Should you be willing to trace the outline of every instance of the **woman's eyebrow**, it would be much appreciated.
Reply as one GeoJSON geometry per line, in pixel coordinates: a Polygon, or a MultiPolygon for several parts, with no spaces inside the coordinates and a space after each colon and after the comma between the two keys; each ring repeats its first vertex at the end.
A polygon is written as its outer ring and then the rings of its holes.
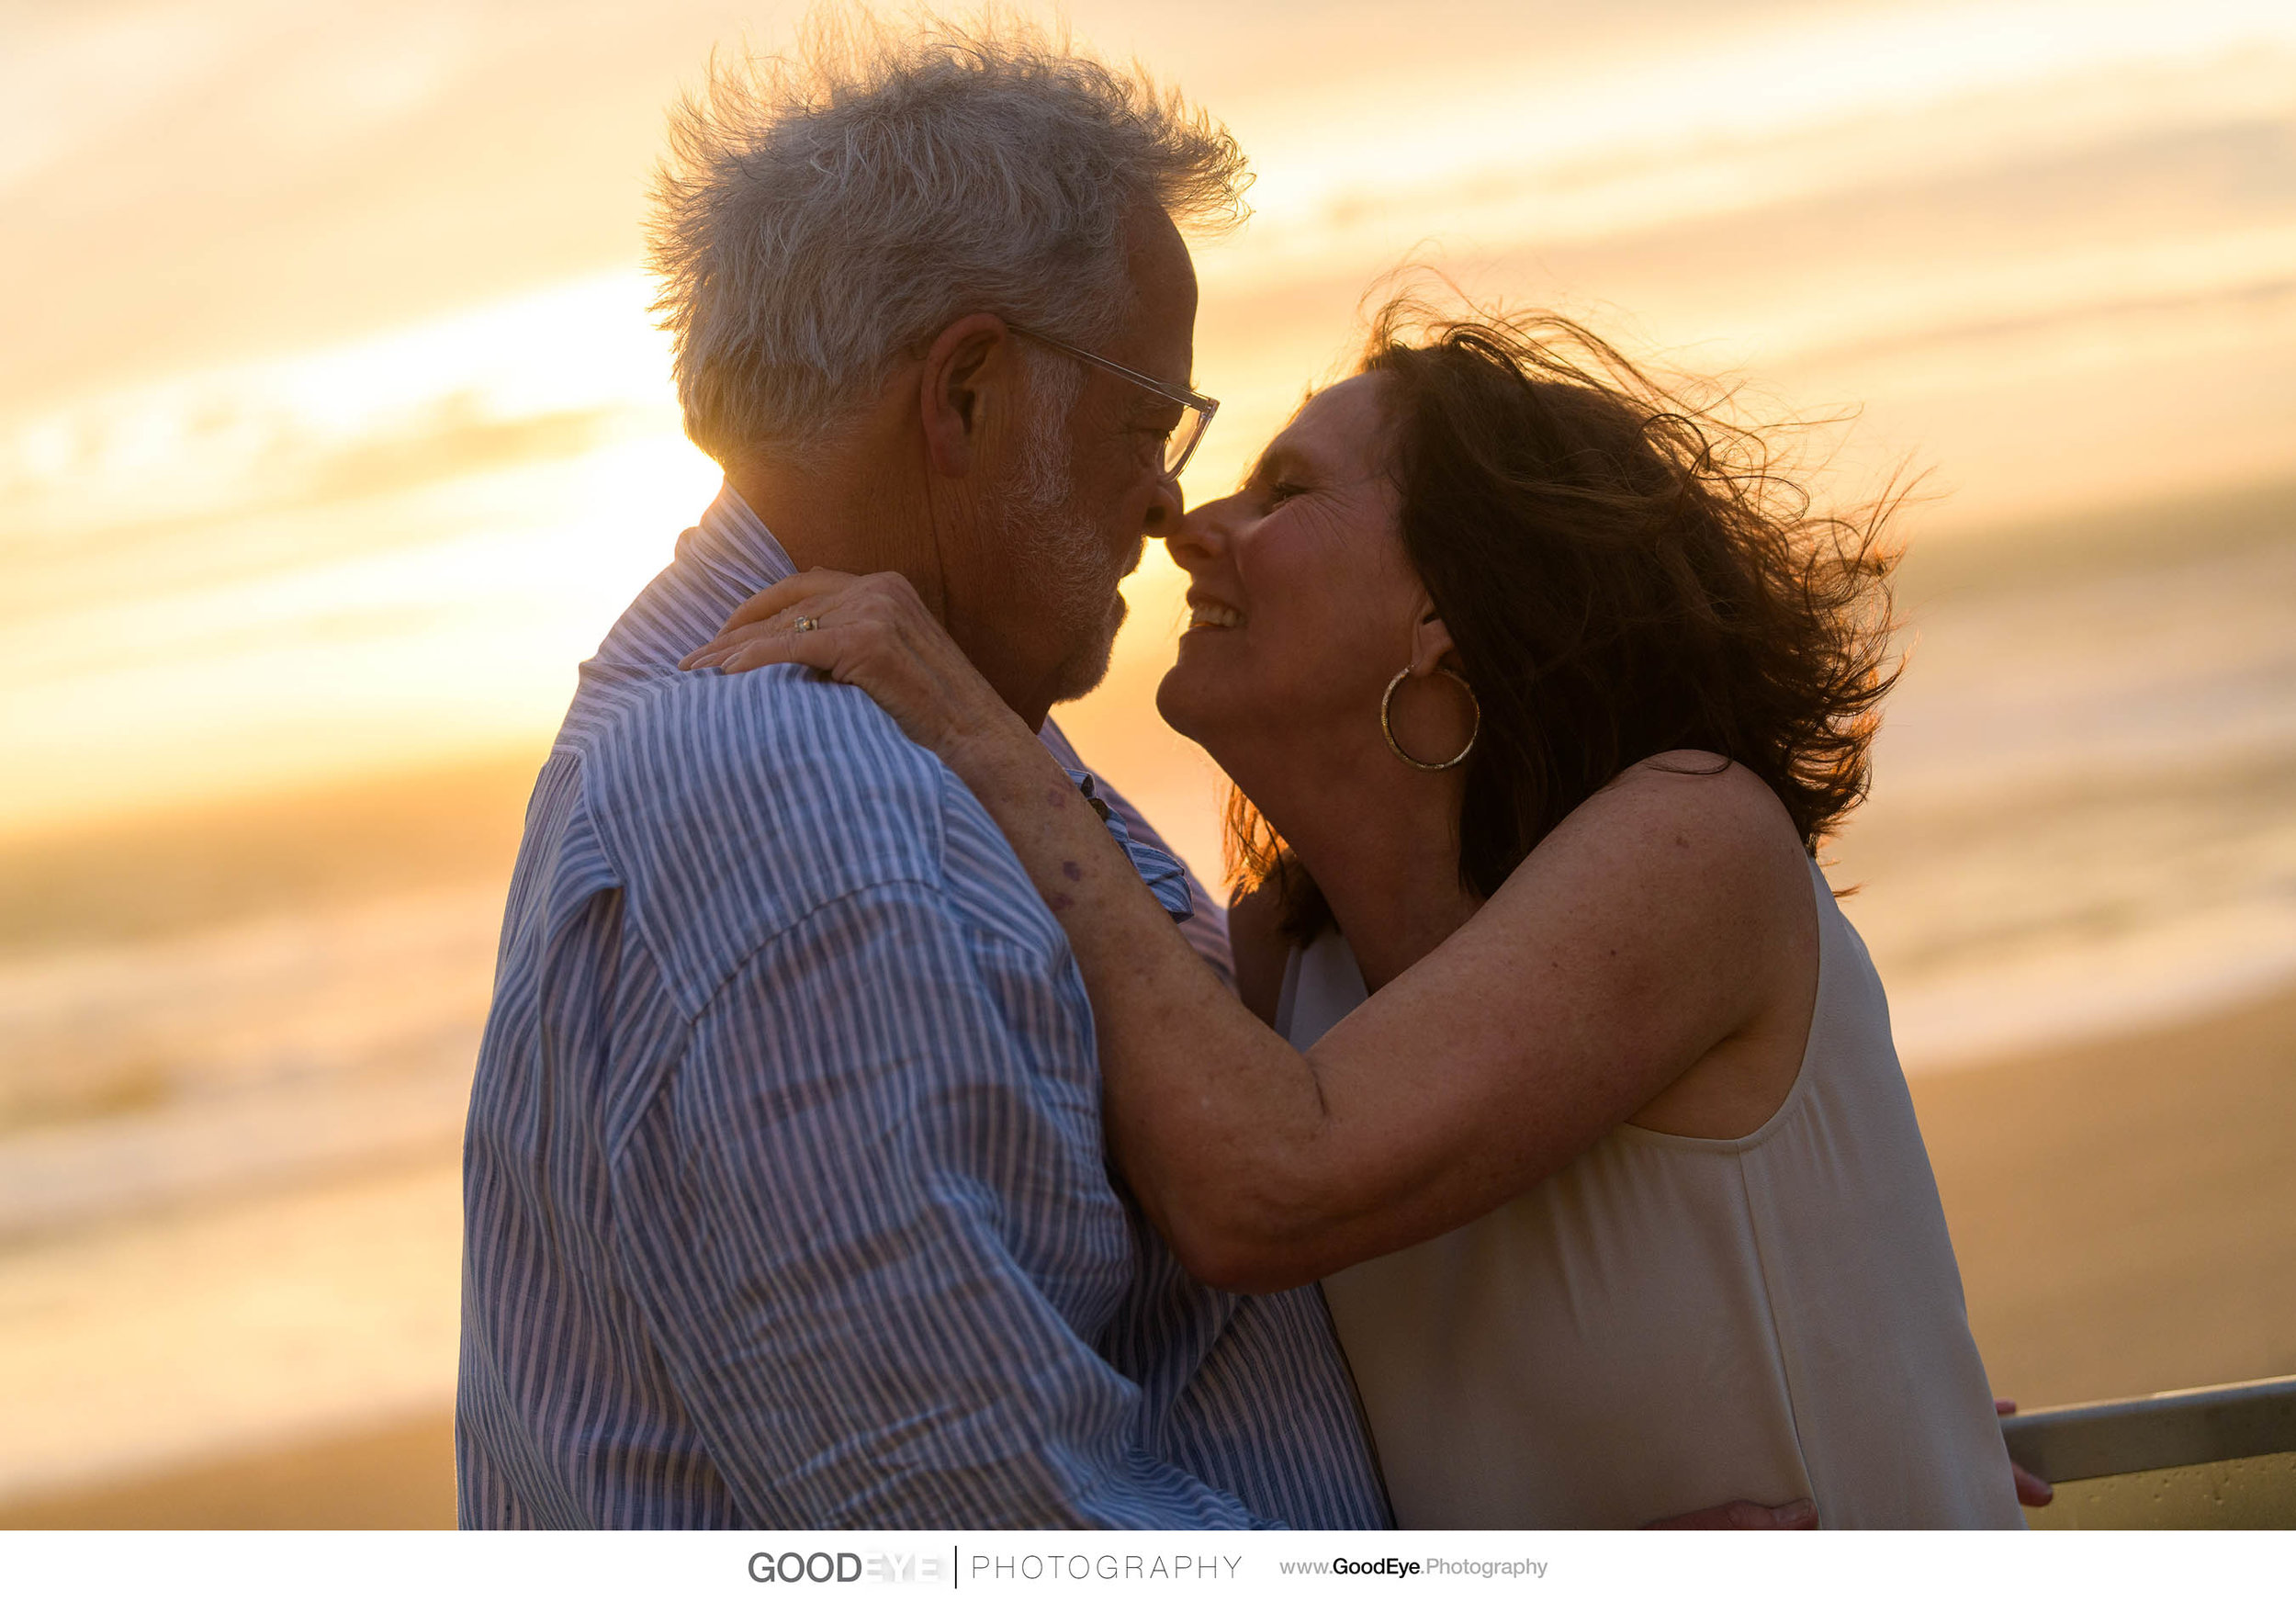
{"type": "Polygon", "coordinates": [[[1287,443],[1279,440],[1266,447],[1253,467],[1250,477],[1252,480],[1294,469],[1302,465],[1303,460],[1296,450],[1287,443]]]}

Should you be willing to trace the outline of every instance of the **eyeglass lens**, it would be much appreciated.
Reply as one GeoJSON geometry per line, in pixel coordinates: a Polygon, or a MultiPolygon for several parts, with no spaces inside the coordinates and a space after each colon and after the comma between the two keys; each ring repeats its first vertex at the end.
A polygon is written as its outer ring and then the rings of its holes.
{"type": "Polygon", "coordinates": [[[1183,408],[1182,416],[1174,430],[1165,439],[1164,449],[1164,471],[1167,477],[1176,478],[1184,468],[1204,430],[1207,420],[1205,412],[1193,406],[1183,408]]]}

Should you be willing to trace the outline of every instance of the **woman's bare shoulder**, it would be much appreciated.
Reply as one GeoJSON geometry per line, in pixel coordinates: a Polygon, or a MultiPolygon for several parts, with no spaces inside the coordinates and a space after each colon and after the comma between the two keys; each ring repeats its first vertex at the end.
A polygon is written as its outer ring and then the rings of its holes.
{"type": "Polygon", "coordinates": [[[1754,772],[1712,752],[1679,750],[1656,755],[1626,769],[1567,816],[1517,867],[1470,927],[1487,926],[1478,942],[1494,960],[1503,952],[1516,964],[1562,965],[1589,982],[1639,983],[1683,1002],[1706,984],[1708,1021],[1734,1029],[1779,977],[1766,970],[1780,948],[1776,936],[1808,920],[1811,892],[1804,841],[1782,801],[1754,772]]]}
{"type": "Polygon", "coordinates": [[[1612,835],[1635,836],[1699,852],[1729,855],[1750,852],[1774,864],[1788,864],[1806,852],[1793,819],[1776,793],[1751,768],[1711,751],[1679,750],[1656,754],[1628,766],[1565,820],[1565,828],[1576,823],[1612,835]]]}
{"type": "Polygon", "coordinates": [[[1707,752],[1664,752],[1623,776],[1657,828],[1646,840],[1661,850],[1670,835],[1703,859],[1694,880],[1680,886],[1681,900],[1702,908],[1707,941],[1734,953],[1741,1007],[1716,1014],[1739,1017],[1682,1076],[1658,1091],[1628,1122],[1663,1133],[1703,1139],[1739,1139],[1760,1130],[1790,1095],[1804,1056],[1816,998],[1820,940],[1805,843],[1781,800],[1753,771],[1707,752]]]}

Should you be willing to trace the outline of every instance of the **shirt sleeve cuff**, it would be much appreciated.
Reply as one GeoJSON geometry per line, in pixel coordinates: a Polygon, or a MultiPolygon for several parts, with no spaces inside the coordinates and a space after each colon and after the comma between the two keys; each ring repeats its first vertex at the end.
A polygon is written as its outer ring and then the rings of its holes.
{"type": "Polygon", "coordinates": [[[1097,794],[1092,774],[1064,767],[1064,771],[1124,851],[1151,893],[1176,923],[1192,918],[1194,910],[1186,868],[1176,857],[1157,847],[1133,840],[1122,818],[1097,794]]]}

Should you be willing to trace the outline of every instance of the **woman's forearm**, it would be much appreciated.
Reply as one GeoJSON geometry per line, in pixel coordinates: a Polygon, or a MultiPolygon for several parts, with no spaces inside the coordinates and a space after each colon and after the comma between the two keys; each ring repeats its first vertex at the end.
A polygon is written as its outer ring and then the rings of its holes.
{"type": "Polygon", "coordinates": [[[1145,1209],[1193,1273],[1217,1284],[1264,1281],[1270,1244],[1282,1236],[1313,1183],[1302,1166],[1322,1129],[1322,1098],[1312,1065],[1242,1006],[1181,937],[1095,811],[1039,742],[1004,731],[951,754],[952,766],[990,812],[1067,935],[1095,1007],[1110,1148],[1145,1209]]]}

